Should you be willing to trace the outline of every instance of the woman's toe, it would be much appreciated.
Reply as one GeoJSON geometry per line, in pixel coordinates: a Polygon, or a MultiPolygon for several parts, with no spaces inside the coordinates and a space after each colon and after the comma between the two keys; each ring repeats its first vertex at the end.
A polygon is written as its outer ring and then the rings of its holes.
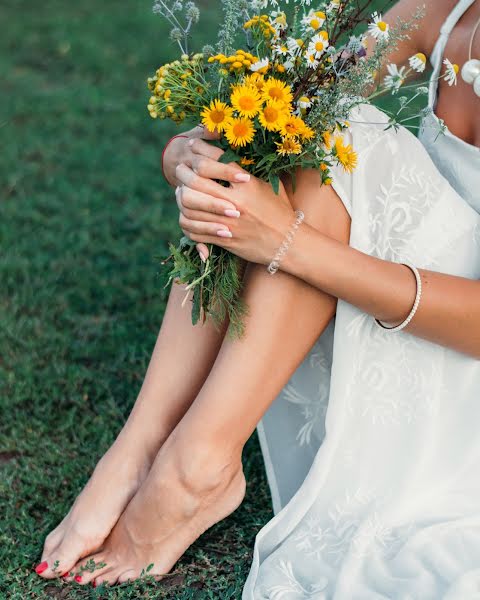
{"type": "Polygon", "coordinates": [[[76,563],[72,570],[74,576],[69,578],[72,580],[82,585],[88,584],[92,582],[112,568],[112,559],[106,554],[102,553],[98,553],[89,556],[76,563]]]}
{"type": "Polygon", "coordinates": [[[108,570],[103,574],[96,577],[95,579],[97,586],[102,585],[112,586],[119,582],[119,578],[123,571],[123,568],[113,568],[108,570]]]}
{"type": "Polygon", "coordinates": [[[47,535],[45,540],[43,549],[41,562],[47,561],[47,559],[55,550],[61,543],[64,535],[64,528],[59,526],[47,535]]]}
{"type": "Polygon", "coordinates": [[[84,552],[85,546],[84,540],[77,536],[73,535],[69,535],[64,538],[59,546],[48,555],[45,558],[43,562],[49,566],[41,572],[37,571],[39,575],[47,579],[50,579],[62,576],[66,572],[70,572],[82,556],[84,552]]]}
{"type": "Polygon", "coordinates": [[[133,569],[129,569],[126,571],[122,571],[124,572],[119,573],[117,581],[119,584],[124,583],[131,581],[133,581],[139,578],[140,574],[137,570],[133,569]]]}

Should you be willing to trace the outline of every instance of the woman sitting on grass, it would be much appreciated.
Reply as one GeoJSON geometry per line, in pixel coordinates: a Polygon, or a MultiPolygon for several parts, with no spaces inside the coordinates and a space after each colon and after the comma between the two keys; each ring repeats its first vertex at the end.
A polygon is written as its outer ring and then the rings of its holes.
{"type": "MultiPolygon", "coordinates": [[[[276,198],[270,187],[234,166],[217,163],[221,151],[206,142],[198,128],[170,144],[165,155],[166,175],[177,191],[181,227],[205,256],[208,242],[223,246],[246,260],[245,299],[250,309],[244,339],[232,341],[210,323],[192,327],[189,311],[181,307],[184,291],[178,284],[172,287],[165,317],[140,394],[127,423],[61,524],[48,536],[37,572],[46,579],[63,575],[82,584],[117,583],[137,578],[150,563],[152,576],[166,574],[194,540],[241,504],[245,489],[241,460],[243,446],[258,424],[276,516],[257,535],[253,564],[244,592],[244,599],[291,598],[466,600],[477,597],[480,586],[480,444],[478,435],[480,374],[480,142],[479,99],[470,83],[435,88],[444,50],[462,66],[467,60],[470,38],[473,56],[480,56],[480,3],[473,0],[427,0],[427,14],[422,28],[390,58],[399,63],[420,50],[430,57],[435,70],[429,94],[433,114],[425,120],[421,143],[405,130],[385,131],[385,116],[374,108],[361,108],[351,119],[351,134],[359,151],[359,167],[353,176],[337,171],[333,187],[320,186],[317,172],[301,172],[295,192],[287,185],[276,198]],[[302,210],[306,218],[273,278],[266,268],[295,220],[294,210],[302,210]],[[435,141],[430,135],[430,120],[444,119],[450,131],[435,141]],[[92,572],[80,570],[92,558],[99,568],[92,572]],[[408,332],[385,329],[407,326],[408,332]],[[222,187],[217,180],[230,181],[230,187],[222,187]]],[[[417,0],[401,0],[385,18],[408,17],[418,6],[417,0]]]]}

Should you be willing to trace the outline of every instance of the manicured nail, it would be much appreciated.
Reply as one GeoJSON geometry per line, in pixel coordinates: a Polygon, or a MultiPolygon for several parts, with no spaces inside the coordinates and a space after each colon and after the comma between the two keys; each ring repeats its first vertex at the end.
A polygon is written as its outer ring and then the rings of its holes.
{"type": "Polygon", "coordinates": [[[193,139],[189,140],[189,142],[188,140],[187,145],[191,147],[192,146],[193,146],[195,140],[193,139]]]}
{"type": "Polygon", "coordinates": [[[95,588],[97,587],[97,584],[95,580],[93,580],[92,583],[92,587],[95,588]]]}
{"type": "Polygon", "coordinates": [[[75,582],[80,583],[82,580],[82,576],[80,575],[78,575],[74,577],[75,582]]]}
{"type": "Polygon", "coordinates": [[[217,232],[217,236],[227,238],[232,238],[233,236],[233,234],[228,230],[223,229],[218,231],[217,232]]]}
{"type": "Polygon", "coordinates": [[[242,182],[246,182],[250,181],[251,176],[247,173],[236,173],[234,177],[235,181],[242,182]]]}
{"type": "Polygon", "coordinates": [[[238,218],[240,217],[240,213],[238,210],[230,209],[226,209],[224,212],[225,216],[238,218]]]}
{"type": "Polygon", "coordinates": [[[199,255],[202,261],[203,262],[205,263],[207,259],[203,252],[199,251],[199,255]]]}
{"type": "Polygon", "coordinates": [[[48,564],[46,561],[42,561],[35,569],[35,571],[37,574],[41,574],[48,568],[48,564]]]}
{"type": "Polygon", "coordinates": [[[66,572],[62,574],[61,577],[64,578],[68,576],[69,576],[69,572],[66,572]]]}

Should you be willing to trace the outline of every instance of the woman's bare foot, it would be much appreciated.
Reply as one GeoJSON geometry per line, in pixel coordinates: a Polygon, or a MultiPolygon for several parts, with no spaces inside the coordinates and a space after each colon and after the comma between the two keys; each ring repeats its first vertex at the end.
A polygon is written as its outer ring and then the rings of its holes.
{"type": "Polygon", "coordinates": [[[73,570],[76,582],[83,584],[93,583],[97,585],[104,583],[111,585],[138,578],[153,564],[147,574],[157,576],[167,574],[190,545],[207,529],[233,512],[242,502],[245,492],[245,481],[240,458],[222,460],[220,450],[202,449],[193,443],[179,452],[169,440],[159,453],[148,477],[130,503],[107,539],[101,551],[79,562],[73,570]]]}
{"type": "Polygon", "coordinates": [[[58,577],[71,569],[79,559],[97,550],[111,531],[125,507],[146,478],[153,459],[146,450],[139,445],[133,447],[120,435],[117,440],[98,463],[90,479],[63,520],[46,538],[41,562],[36,569],[38,574],[46,578],[58,577]]]}

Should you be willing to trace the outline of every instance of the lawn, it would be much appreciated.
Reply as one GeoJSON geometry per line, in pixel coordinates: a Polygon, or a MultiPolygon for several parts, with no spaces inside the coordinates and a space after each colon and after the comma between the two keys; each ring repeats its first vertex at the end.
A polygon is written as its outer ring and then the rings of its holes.
{"type": "MultiPolygon", "coordinates": [[[[161,322],[166,296],[159,273],[159,258],[166,255],[168,241],[178,238],[177,211],[171,192],[160,174],[159,159],[164,142],[176,131],[175,126],[151,121],[145,108],[149,95],[144,82],[159,64],[177,53],[160,18],[151,13],[151,0],[113,0],[72,2],[64,0],[1,0],[0,19],[3,25],[0,41],[0,137],[0,403],[0,600],[53,599],[239,599],[250,562],[255,533],[271,518],[270,500],[256,435],[251,437],[243,457],[248,484],[246,501],[232,516],[206,533],[183,557],[174,570],[162,583],[140,582],[111,589],[87,588],[61,582],[45,582],[32,572],[40,556],[44,537],[66,513],[96,463],[114,439],[134,403],[161,322]]],[[[216,36],[218,3],[203,1],[201,39],[194,40],[197,49],[216,36]]]]}
{"type": "MultiPolygon", "coordinates": [[[[161,62],[177,53],[160,18],[151,13],[151,0],[68,2],[64,0],[2,0],[0,11],[3,30],[0,39],[0,133],[1,139],[0,178],[0,399],[2,412],[0,430],[0,599],[19,600],[47,598],[77,599],[90,598],[240,598],[256,532],[271,516],[268,493],[256,437],[251,440],[244,455],[249,488],[244,505],[192,547],[164,583],[125,586],[107,591],[43,581],[33,573],[46,534],[62,518],[88,478],[93,466],[116,436],[136,397],[161,320],[166,298],[159,274],[159,258],[166,255],[168,241],[178,238],[176,205],[158,167],[163,142],[175,131],[175,126],[151,121],[145,108],[149,95],[144,81],[161,62]]],[[[217,17],[212,8],[203,12],[204,24],[217,17]]]]}

